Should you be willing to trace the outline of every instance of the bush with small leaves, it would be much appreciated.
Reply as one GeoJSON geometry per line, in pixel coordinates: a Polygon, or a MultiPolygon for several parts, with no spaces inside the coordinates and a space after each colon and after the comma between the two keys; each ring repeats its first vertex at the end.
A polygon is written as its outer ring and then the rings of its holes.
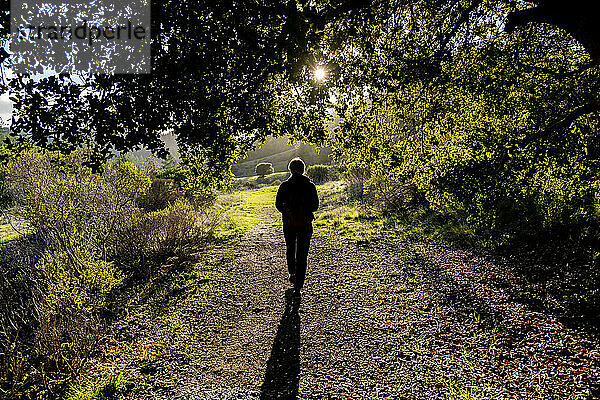
{"type": "Polygon", "coordinates": [[[34,231],[46,236],[49,246],[61,250],[69,250],[75,247],[101,253],[103,257],[115,255],[115,251],[121,238],[121,229],[134,223],[140,212],[136,205],[136,200],[147,192],[150,186],[150,178],[137,167],[128,162],[107,164],[101,174],[94,173],[84,165],[85,157],[84,153],[75,153],[70,156],[61,156],[30,151],[8,165],[8,174],[12,196],[16,204],[18,216],[29,223],[34,231]]]}
{"type": "Polygon", "coordinates": [[[173,179],[164,179],[154,178],[152,181],[149,191],[137,200],[137,205],[145,211],[155,211],[164,209],[178,199],[182,198],[183,194],[173,179]]]}
{"type": "Polygon", "coordinates": [[[13,280],[11,284],[0,283],[0,300],[7,306],[1,310],[0,321],[4,333],[0,338],[0,393],[35,392],[40,382],[54,382],[49,391],[65,390],[65,382],[76,376],[87,362],[103,332],[105,321],[102,317],[110,307],[111,299],[126,279],[152,270],[152,259],[190,250],[205,243],[218,221],[218,215],[210,212],[208,197],[197,196],[188,200],[169,180],[152,180],[156,169],[151,165],[136,166],[122,158],[105,164],[101,172],[94,172],[85,166],[86,152],[75,152],[68,156],[30,151],[9,162],[3,170],[6,174],[9,192],[15,206],[14,214],[27,223],[32,233],[3,247],[0,253],[0,274],[13,280]]]}
{"type": "Polygon", "coordinates": [[[106,300],[111,291],[122,284],[123,274],[113,263],[102,259],[99,253],[89,252],[80,248],[75,247],[69,250],[47,251],[34,267],[35,273],[39,276],[41,295],[38,303],[39,323],[33,348],[35,353],[42,356],[59,370],[67,370],[75,374],[82,368],[95,346],[101,332],[101,324],[98,316],[106,306],[106,300]]]}
{"type": "Polygon", "coordinates": [[[211,237],[219,222],[219,218],[217,214],[208,210],[198,210],[188,199],[180,198],[169,204],[166,208],[145,214],[140,219],[138,223],[130,226],[126,236],[131,240],[120,253],[124,254],[127,251],[131,252],[130,258],[139,257],[140,253],[147,257],[157,257],[172,254],[179,254],[201,246],[211,237]]]}
{"type": "Polygon", "coordinates": [[[306,174],[313,182],[317,184],[322,184],[334,180],[338,179],[338,172],[336,167],[327,165],[312,165],[307,168],[306,174]]]}

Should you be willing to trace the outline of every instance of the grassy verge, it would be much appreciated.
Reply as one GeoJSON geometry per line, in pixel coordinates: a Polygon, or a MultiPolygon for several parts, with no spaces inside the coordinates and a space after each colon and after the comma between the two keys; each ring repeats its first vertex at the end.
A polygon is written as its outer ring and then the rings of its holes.
{"type": "Polygon", "coordinates": [[[317,187],[321,204],[319,210],[315,215],[314,227],[317,235],[332,231],[361,243],[388,237],[395,237],[405,233],[398,218],[379,215],[374,209],[367,204],[351,200],[348,194],[348,185],[343,181],[331,181],[317,187]]]}
{"type": "Polygon", "coordinates": [[[420,240],[424,238],[447,244],[452,244],[473,247],[481,244],[472,228],[464,219],[452,214],[441,214],[420,208],[396,214],[385,213],[366,202],[351,199],[349,195],[348,184],[341,180],[326,183],[317,187],[321,204],[314,223],[317,233],[333,230],[342,235],[360,243],[385,238],[398,238],[408,240],[420,240]]]}
{"type": "Polygon", "coordinates": [[[12,240],[16,239],[29,231],[26,225],[22,223],[12,221],[12,224],[3,217],[0,217],[0,244],[3,244],[12,240]]]}
{"type": "Polygon", "coordinates": [[[288,178],[290,174],[286,171],[287,172],[278,172],[267,175],[263,177],[257,176],[246,177],[236,178],[233,183],[233,188],[242,190],[247,189],[253,189],[262,187],[267,186],[278,186],[280,183],[288,178]]]}
{"type": "Polygon", "coordinates": [[[259,223],[261,219],[260,216],[268,207],[273,207],[278,187],[273,186],[254,190],[249,190],[226,194],[221,195],[217,203],[217,207],[221,210],[223,217],[223,221],[220,227],[216,231],[215,235],[218,240],[228,240],[239,236],[259,223]]]}

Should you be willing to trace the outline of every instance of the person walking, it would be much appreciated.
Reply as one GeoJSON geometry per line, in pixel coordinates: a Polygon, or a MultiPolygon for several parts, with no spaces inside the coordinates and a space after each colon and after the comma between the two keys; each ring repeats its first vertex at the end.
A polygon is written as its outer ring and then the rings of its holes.
{"type": "Polygon", "coordinates": [[[308,177],[304,175],[305,165],[301,158],[293,158],[287,167],[292,175],[279,186],[275,204],[277,209],[282,213],[283,223],[283,230],[286,246],[286,256],[290,282],[294,284],[294,293],[299,296],[305,280],[310,239],[313,232],[312,222],[314,218],[313,212],[317,210],[319,205],[319,199],[315,185],[308,177]]]}

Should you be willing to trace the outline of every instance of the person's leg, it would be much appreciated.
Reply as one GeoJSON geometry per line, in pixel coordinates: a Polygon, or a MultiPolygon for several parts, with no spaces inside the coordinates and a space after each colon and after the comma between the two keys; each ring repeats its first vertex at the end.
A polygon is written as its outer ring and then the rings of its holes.
{"type": "Polygon", "coordinates": [[[283,229],[286,246],[286,255],[287,261],[288,271],[290,275],[294,275],[296,272],[296,251],[297,235],[297,231],[294,227],[290,227],[286,225],[283,225],[283,229]]]}
{"type": "Polygon", "coordinates": [[[305,227],[299,228],[299,231],[297,240],[296,263],[296,280],[295,287],[300,290],[304,284],[307,266],[307,258],[309,249],[310,241],[313,231],[312,224],[305,227]]]}

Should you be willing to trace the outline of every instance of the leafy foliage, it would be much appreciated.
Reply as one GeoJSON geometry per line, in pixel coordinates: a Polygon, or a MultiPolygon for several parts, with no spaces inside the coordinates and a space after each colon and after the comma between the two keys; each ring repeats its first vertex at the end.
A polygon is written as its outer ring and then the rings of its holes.
{"type": "Polygon", "coordinates": [[[161,210],[167,207],[167,206],[183,196],[176,183],[171,179],[163,179],[157,178],[152,180],[151,186],[146,194],[140,197],[137,201],[137,205],[147,211],[154,211],[161,210]]]}
{"type": "Polygon", "coordinates": [[[38,152],[31,151],[9,164],[7,168],[12,187],[13,198],[21,206],[17,210],[21,218],[29,222],[34,229],[41,232],[62,249],[68,250],[81,246],[104,257],[113,255],[119,242],[120,228],[131,224],[137,212],[135,200],[147,191],[150,185],[150,179],[129,162],[120,162],[107,165],[104,172],[100,175],[94,173],[84,165],[85,157],[83,153],[75,153],[67,157],[55,154],[44,155],[38,152]],[[113,243],[115,247],[107,247],[107,243],[113,243]]]}
{"type": "Polygon", "coordinates": [[[137,255],[142,254],[153,256],[165,256],[175,254],[183,254],[200,246],[205,243],[219,223],[219,219],[211,212],[198,212],[197,208],[186,198],[178,198],[163,209],[144,214],[137,223],[131,226],[127,236],[132,239],[127,248],[121,251],[130,253],[129,257],[134,260],[137,255]]]}
{"type": "Polygon", "coordinates": [[[257,139],[263,139],[268,133],[307,132],[316,127],[323,134],[322,126],[318,127],[323,111],[314,108],[309,112],[291,102],[305,95],[276,99],[275,93],[281,88],[288,92],[292,90],[285,77],[291,77],[294,83],[307,75],[306,61],[312,47],[318,44],[318,36],[307,18],[315,11],[315,5],[257,0],[227,2],[154,0],[152,4],[152,73],[147,75],[59,75],[36,79],[23,75],[5,78],[3,92],[8,91],[14,104],[12,131],[23,133],[15,140],[29,140],[37,146],[68,153],[85,145],[93,150],[92,165],[97,168],[103,159],[116,151],[122,152],[144,147],[163,157],[168,155],[160,138],[160,132],[169,131],[176,135],[180,152],[191,166],[196,159],[212,182],[221,180],[234,160],[248,150],[257,139]]]}
{"type": "Polygon", "coordinates": [[[496,2],[473,2],[455,14],[441,2],[435,5],[420,3],[412,10],[399,3],[389,7],[381,4],[381,14],[364,14],[360,27],[344,47],[356,49],[351,64],[343,51],[336,53],[341,65],[353,65],[341,83],[352,83],[339,98],[337,112],[345,118],[336,131],[337,153],[351,171],[362,171],[366,188],[385,201],[393,203],[394,199],[385,193],[401,192],[402,185],[412,185],[425,196],[426,202],[418,201],[442,212],[456,213],[482,235],[495,241],[507,241],[521,233],[545,228],[577,237],[595,237],[597,224],[598,170],[597,152],[598,68],[591,66],[589,57],[573,39],[556,28],[540,25],[529,25],[511,34],[503,33],[499,23],[510,9],[496,2]],[[359,86],[362,76],[375,77],[359,86]],[[447,35],[451,26],[456,29],[452,36],[447,35]],[[440,18],[433,18],[433,12],[439,12],[440,18]]]}
{"type": "Polygon", "coordinates": [[[94,173],[85,163],[85,152],[75,152],[68,156],[31,151],[10,162],[4,168],[9,185],[9,191],[16,207],[13,213],[29,223],[32,233],[10,243],[1,252],[0,269],[7,280],[0,285],[0,294],[10,308],[3,311],[0,321],[2,325],[0,372],[0,389],[13,395],[30,396],[37,394],[55,398],[64,388],[64,382],[79,373],[95,350],[104,328],[105,316],[112,312],[115,297],[132,278],[146,277],[151,273],[154,259],[192,250],[205,243],[219,221],[206,205],[183,197],[177,188],[160,192],[172,198],[162,208],[148,212],[139,206],[145,204],[157,205],[158,201],[149,196],[156,165],[151,160],[140,168],[121,158],[103,166],[102,173],[94,173]]]}
{"type": "MultiPolygon", "coordinates": [[[[364,103],[375,105],[387,94],[395,94],[405,111],[402,119],[419,132],[424,119],[453,123],[443,112],[463,102],[479,103],[478,115],[493,114],[493,119],[515,135],[528,135],[526,148],[545,137],[598,110],[590,59],[582,47],[563,31],[570,32],[596,57],[597,34],[584,1],[568,7],[550,0],[539,0],[533,9],[527,1],[479,0],[406,1],[296,2],[249,0],[220,3],[192,0],[175,3],[169,0],[152,1],[152,74],[145,76],[53,76],[35,80],[22,75],[4,79],[1,90],[10,92],[15,105],[13,129],[37,145],[68,152],[85,145],[93,149],[92,165],[98,167],[102,158],[114,151],[124,151],[144,146],[162,156],[167,155],[158,134],[167,130],[175,134],[189,172],[188,181],[193,189],[228,180],[230,164],[268,134],[289,134],[321,144],[328,136],[322,119],[328,114],[328,99],[334,97],[340,116],[364,103]],[[311,76],[316,67],[326,70],[327,80],[319,81],[311,76]],[[554,23],[554,27],[528,24],[542,21],[554,23]],[[511,31],[520,26],[513,34],[504,33],[504,21],[511,31]],[[527,126],[521,126],[521,118],[529,119],[527,126]]],[[[350,135],[342,140],[355,147],[360,138],[350,135]]],[[[453,119],[461,119],[461,113],[454,113],[453,119]]]]}
{"type": "Polygon", "coordinates": [[[306,174],[311,180],[317,184],[321,184],[326,182],[330,180],[335,180],[337,176],[335,169],[336,168],[332,166],[324,165],[316,164],[318,165],[312,165],[307,168],[306,174]]]}
{"type": "Polygon", "coordinates": [[[271,174],[264,177],[257,176],[238,178],[235,179],[232,184],[230,189],[234,191],[238,190],[251,189],[255,189],[270,185],[279,186],[281,182],[285,180],[290,176],[290,172],[278,172],[271,174]]]}
{"type": "Polygon", "coordinates": [[[219,227],[216,233],[217,238],[224,240],[239,236],[260,222],[259,215],[265,211],[265,208],[271,208],[275,201],[275,197],[277,192],[277,187],[269,186],[254,190],[243,190],[223,197],[217,206],[221,209],[224,221],[219,227]]]}
{"type": "Polygon", "coordinates": [[[96,382],[92,382],[82,386],[71,385],[67,391],[65,399],[68,400],[117,400],[123,397],[122,395],[126,394],[128,382],[120,375],[115,375],[100,380],[96,382]]]}

